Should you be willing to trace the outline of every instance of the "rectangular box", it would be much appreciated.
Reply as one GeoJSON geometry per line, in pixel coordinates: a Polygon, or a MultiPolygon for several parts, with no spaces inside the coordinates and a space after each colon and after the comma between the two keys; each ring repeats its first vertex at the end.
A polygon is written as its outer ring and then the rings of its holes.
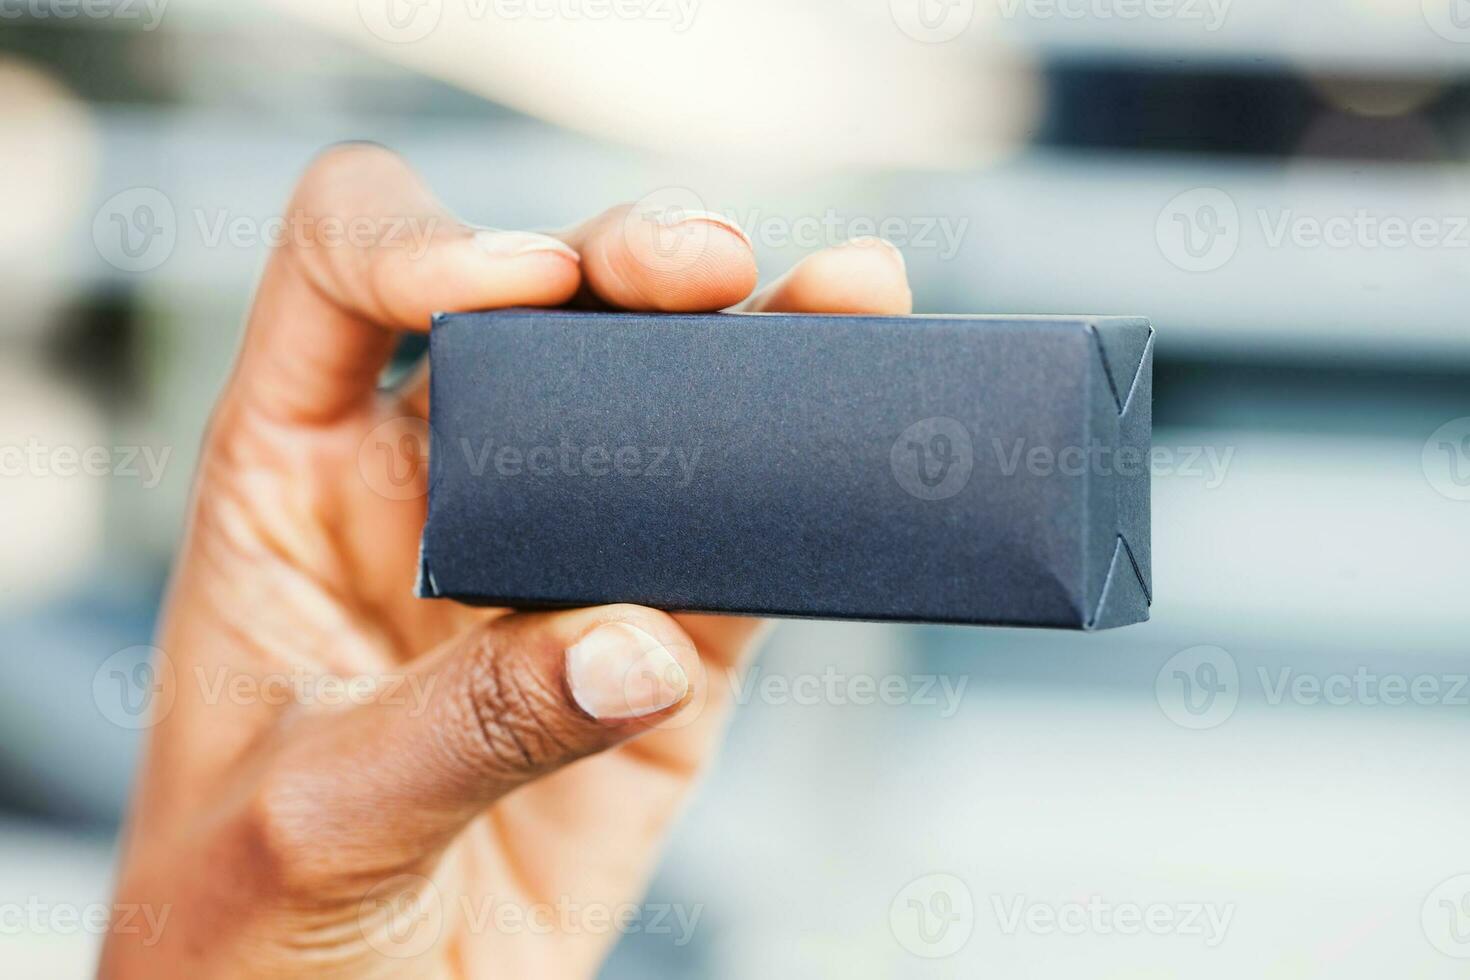
{"type": "Polygon", "coordinates": [[[1112,317],[753,315],[683,315],[514,310],[436,316],[431,335],[431,485],[420,572],[420,595],[496,606],[576,606],[627,601],[661,608],[780,616],[1100,629],[1146,620],[1151,599],[1149,467],[1153,330],[1145,319],[1112,317]]]}

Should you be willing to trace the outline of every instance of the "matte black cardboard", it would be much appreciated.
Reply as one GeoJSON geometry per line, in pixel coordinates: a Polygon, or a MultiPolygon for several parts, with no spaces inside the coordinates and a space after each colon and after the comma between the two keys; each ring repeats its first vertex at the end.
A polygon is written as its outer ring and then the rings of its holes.
{"type": "Polygon", "coordinates": [[[673,315],[516,310],[436,316],[432,332],[431,488],[418,588],[422,596],[504,606],[572,606],[624,601],[671,609],[806,617],[1103,629],[1146,620],[1151,600],[1149,467],[1153,330],[1145,319],[1116,317],[673,315]]]}

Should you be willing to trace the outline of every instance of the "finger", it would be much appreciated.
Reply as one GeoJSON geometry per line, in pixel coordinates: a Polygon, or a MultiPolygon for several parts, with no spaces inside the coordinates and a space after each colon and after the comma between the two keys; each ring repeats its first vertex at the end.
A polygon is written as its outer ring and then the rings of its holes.
{"type": "Polygon", "coordinates": [[[677,713],[693,695],[691,678],[702,677],[693,643],[669,615],[640,607],[611,606],[566,612],[508,615],[476,628],[418,666],[401,683],[385,683],[373,704],[305,721],[271,771],[254,813],[276,859],[292,869],[305,864],[329,875],[376,873],[410,866],[437,853],[484,808],[520,785],[640,734],[677,713]],[[321,868],[323,841],[340,860],[321,868]]]}
{"type": "Polygon", "coordinates": [[[623,204],[559,236],[581,254],[584,286],[581,298],[585,304],[641,311],[690,312],[721,310],[744,300],[756,286],[757,270],[751,242],[735,222],[712,212],[671,208],[655,211],[623,204]]]}
{"type": "Polygon", "coordinates": [[[519,305],[557,305],[574,295],[580,282],[578,254],[557,239],[532,233],[470,228],[450,216],[400,158],[379,146],[353,145],[333,149],[314,162],[296,190],[282,223],[283,241],[271,256],[251,317],[231,392],[283,421],[328,422],[370,397],[401,330],[427,330],[433,313],[519,305]]]}
{"type": "Polygon", "coordinates": [[[741,309],[753,312],[827,313],[906,315],[912,312],[913,302],[903,255],[894,245],[880,238],[861,238],[810,255],[744,305],[741,309]]]}

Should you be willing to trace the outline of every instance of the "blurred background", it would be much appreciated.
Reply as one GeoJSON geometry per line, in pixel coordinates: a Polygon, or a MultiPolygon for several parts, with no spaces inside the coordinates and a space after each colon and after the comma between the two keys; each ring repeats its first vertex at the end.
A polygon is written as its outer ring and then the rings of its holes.
{"type": "Polygon", "coordinates": [[[810,249],[877,232],[904,248],[920,312],[1122,313],[1153,317],[1157,343],[1153,622],[1104,635],[811,623],[781,625],[747,687],[727,751],[682,823],[647,902],[698,915],[693,929],[642,929],[622,940],[604,976],[631,977],[1451,977],[1464,976],[1470,938],[1470,377],[1470,4],[1458,0],[509,0],[0,0],[0,957],[8,977],[88,976],[101,936],[62,913],[109,902],[113,841],[139,746],[146,648],[178,535],[198,442],[283,203],[299,171],[328,142],[372,138],[402,151],[467,220],[499,227],[554,227],[674,187],[742,223],[770,277],[810,249]]]}

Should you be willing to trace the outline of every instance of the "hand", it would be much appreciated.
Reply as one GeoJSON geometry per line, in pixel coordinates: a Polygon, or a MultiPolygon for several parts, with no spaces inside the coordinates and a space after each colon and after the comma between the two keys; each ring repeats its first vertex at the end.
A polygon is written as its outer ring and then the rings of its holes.
{"type": "Polygon", "coordinates": [[[188,528],[160,629],[159,713],[131,812],[116,902],[168,915],[159,935],[114,927],[103,953],[103,978],[456,976],[569,978],[594,974],[617,933],[554,920],[532,929],[499,929],[493,916],[465,915],[485,901],[612,910],[639,900],[680,802],[715,746],[729,709],[729,675],[758,635],[757,621],[618,606],[533,615],[481,610],[413,598],[417,543],[426,512],[423,494],[377,494],[358,461],[368,435],[386,422],[427,415],[426,371],[392,394],[376,387],[399,331],[426,330],[432,312],[573,303],[642,310],[698,311],[728,308],[906,314],[912,305],[901,256],[887,243],[856,242],[812,255],[755,298],[756,263],[745,235],[715,216],[690,215],[691,234],[674,249],[621,206],[559,236],[468,229],[447,215],[396,156],[373,146],[333,149],[305,175],[289,211],[300,236],[273,252],[251,314],[243,347],[205,442],[188,528]],[[412,230],[433,234],[410,248],[412,230]]]}

